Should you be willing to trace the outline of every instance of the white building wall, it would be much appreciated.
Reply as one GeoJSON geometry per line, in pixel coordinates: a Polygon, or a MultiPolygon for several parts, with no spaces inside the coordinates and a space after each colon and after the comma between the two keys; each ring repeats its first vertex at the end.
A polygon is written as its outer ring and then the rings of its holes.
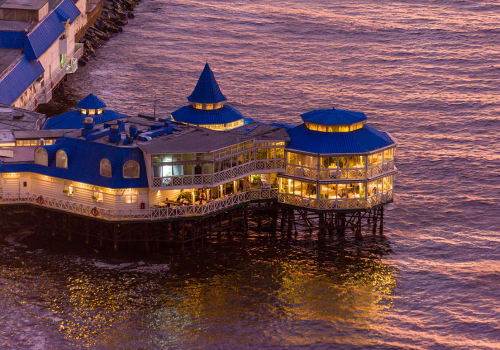
{"type": "Polygon", "coordinates": [[[2,180],[2,187],[3,195],[18,195],[19,193],[19,177],[12,177],[8,176],[10,177],[3,177],[2,180]]]}
{"type": "Polygon", "coordinates": [[[149,206],[149,189],[110,189],[72,181],[35,174],[31,174],[30,192],[35,194],[63,200],[67,200],[77,202],[86,205],[109,209],[118,209],[122,210],[135,209],[139,209],[142,202],[147,209],[149,206]],[[103,201],[98,202],[93,198],[96,192],[101,192],[103,196],[103,201]],[[73,185],[73,193],[69,195],[63,191],[68,189],[69,185],[73,185]],[[132,199],[134,203],[126,203],[132,199]]]}

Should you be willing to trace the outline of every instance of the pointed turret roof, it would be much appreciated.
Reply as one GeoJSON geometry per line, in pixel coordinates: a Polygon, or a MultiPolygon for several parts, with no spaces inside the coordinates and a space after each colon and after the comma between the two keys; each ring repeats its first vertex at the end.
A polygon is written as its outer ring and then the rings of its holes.
{"type": "Polygon", "coordinates": [[[78,103],[76,107],[80,109],[96,109],[105,108],[106,104],[101,100],[93,94],[90,94],[87,96],[78,103]]]}
{"type": "Polygon", "coordinates": [[[194,89],[190,96],[188,97],[188,101],[192,102],[203,103],[215,103],[222,102],[227,100],[225,96],[222,93],[212,71],[207,62],[204,68],[194,89]]]}

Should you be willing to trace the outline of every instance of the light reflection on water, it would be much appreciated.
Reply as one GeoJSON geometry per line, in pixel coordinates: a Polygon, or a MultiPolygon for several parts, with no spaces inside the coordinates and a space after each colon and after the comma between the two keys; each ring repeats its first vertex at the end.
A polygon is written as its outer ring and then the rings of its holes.
{"type": "MultiPolygon", "coordinates": [[[[0,274],[5,287],[3,303],[8,309],[20,301],[26,304],[36,326],[45,337],[47,344],[55,343],[60,348],[79,346],[104,349],[118,347],[151,349],[176,347],[185,348],[228,347],[241,344],[257,343],[266,346],[311,344],[318,342],[356,344],[373,344],[367,335],[375,326],[381,310],[391,307],[393,303],[392,291],[396,286],[393,268],[382,263],[379,254],[390,251],[387,241],[372,237],[359,245],[335,246],[327,251],[304,248],[299,245],[287,246],[265,241],[235,242],[210,247],[201,255],[189,253],[185,256],[178,256],[167,264],[149,263],[107,263],[88,257],[63,255],[42,250],[27,253],[24,248],[3,247],[3,260],[11,262],[9,267],[3,265],[0,274]],[[350,334],[354,328],[362,333],[356,335],[350,334]],[[60,334],[53,339],[47,331],[60,334]],[[334,326],[335,333],[324,332],[334,326]],[[26,259],[20,260],[18,254],[24,254],[26,259]]],[[[15,315],[7,316],[0,337],[0,343],[9,344],[8,332],[13,330],[5,326],[16,322],[20,310],[15,315]]]]}

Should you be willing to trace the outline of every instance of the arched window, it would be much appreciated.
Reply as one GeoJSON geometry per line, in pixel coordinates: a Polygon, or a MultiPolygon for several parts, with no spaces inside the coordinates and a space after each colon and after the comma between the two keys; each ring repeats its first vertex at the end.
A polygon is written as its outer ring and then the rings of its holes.
{"type": "Polygon", "coordinates": [[[43,165],[44,166],[48,166],[48,154],[46,150],[42,147],[38,147],[35,151],[34,160],[35,160],[35,164],[43,165]]]}
{"type": "Polygon", "coordinates": [[[103,158],[100,162],[100,175],[104,177],[112,177],[112,170],[111,163],[107,158],[103,158]]]}
{"type": "Polygon", "coordinates": [[[140,168],[139,163],[133,160],[127,160],[123,166],[123,177],[126,178],[139,178],[140,176],[140,168]]]}
{"type": "Polygon", "coordinates": [[[56,153],[56,167],[63,168],[68,168],[68,157],[65,151],[63,150],[58,150],[56,153]]]}

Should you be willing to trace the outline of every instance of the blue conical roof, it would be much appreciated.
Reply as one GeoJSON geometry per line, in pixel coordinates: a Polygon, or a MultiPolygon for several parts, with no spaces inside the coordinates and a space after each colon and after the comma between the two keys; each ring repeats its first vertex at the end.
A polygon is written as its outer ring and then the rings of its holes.
{"type": "Polygon", "coordinates": [[[79,102],[76,107],[80,109],[96,109],[105,108],[106,104],[101,100],[93,94],[89,94],[89,95],[79,102]]]}
{"type": "Polygon", "coordinates": [[[203,103],[216,103],[221,102],[227,100],[225,96],[222,93],[212,71],[207,62],[193,91],[189,97],[188,96],[188,101],[192,102],[203,103]]]}

